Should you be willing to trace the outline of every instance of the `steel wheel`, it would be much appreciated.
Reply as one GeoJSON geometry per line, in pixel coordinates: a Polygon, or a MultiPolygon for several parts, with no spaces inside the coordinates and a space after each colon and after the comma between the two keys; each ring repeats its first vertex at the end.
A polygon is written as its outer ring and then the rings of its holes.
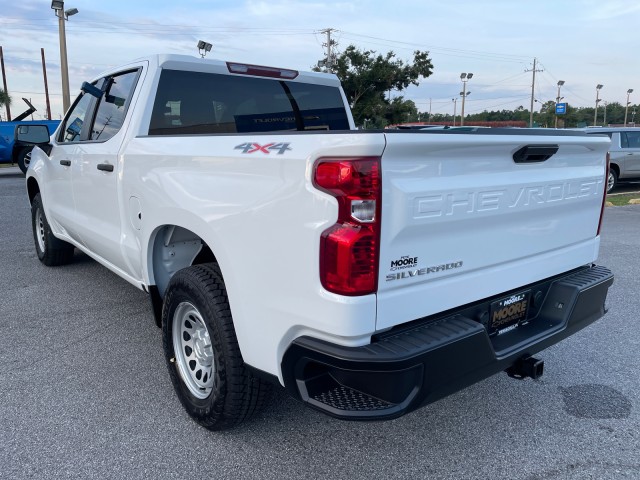
{"type": "Polygon", "coordinates": [[[223,430],[231,428],[247,420],[263,406],[270,389],[270,385],[252,374],[243,361],[236,336],[225,286],[219,266],[213,263],[190,266],[180,270],[173,275],[165,291],[162,318],[163,346],[171,381],[178,397],[185,409],[198,423],[211,430],[223,430]]]}
{"type": "Polygon", "coordinates": [[[617,181],[617,175],[616,173],[612,168],[609,172],[607,180],[607,188],[606,192],[608,193],[611,192],[616,185],[617,181]]]}
{"type": "Polygon", "coordinates": [[[181,376],[186,386],[192,395],[200,400],[208,397],[214,387],[216,369],[213,346],[208,329],[199,311],[190,302],[181,302],[175,310],[172,321],[173,343],[176,363],[181,376]]]}
{"type": "Polygon", "coordinates": [[[45,237],[45,225],[42,210],[41,208],[37,208],[35,215],[35,234],[40,250],[44,253],[46,248],[45,237]]]}

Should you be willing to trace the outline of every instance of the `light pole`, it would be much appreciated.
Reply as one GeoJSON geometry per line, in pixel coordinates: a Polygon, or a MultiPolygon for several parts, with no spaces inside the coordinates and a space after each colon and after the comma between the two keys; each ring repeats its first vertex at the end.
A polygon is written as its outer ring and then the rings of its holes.
{"type": "Polygon", "coordinates": [[[65,23],[69,17],[78,13],[78,8],[72,8],[64,11],[64,0],[52,0],[51,6],[59,20],[59,39],[60,47],[61,69],[62,84],[63,106],[64,113],[66,112],[70,105],[70,97],[68,71],[65,23]]]}
{"type": "Polygon", "coordinates": [[[461,120],[460,125],[463,126],[464,124],[464,110],[465,98],[472,93],[469,91],[462,91],[461,90],[460,95],[462,98],[462,103],[461,120]]]}
{"type": "Polygon", "coordinates": [[[454,103],[453,123],[454,128],[456,125],[456,112],[457,102],[457,98],[452,98],[452,102],[454,103]]]}
{"type": "Polygon", "coordinates": [[[467,81],[471,79],[473,77],[473,73],[461,73],[460,78],[463,84],[463,91],[459,93],[462,97],[461,116],[461,120],[460,125],[463,126],[464,124],[464,119],[465,115],[464,113],[465,99],[468,94],[470,94],[470,92],[466,93],[466,85],[467,81]]]}
{"type": "MultiPolygon", "coordinates": [[[[557,83],[558,90],[557,91],[556,104],[556,108],[558,107],[557,106],[564,97],[560,97],[560,92],[561,86],[563,86],[565,82],[566,81],[560,80],[557,83]]],[[[558,129],[557,128],[558,120],[558,115],[556,112],[555,119],[555,124],[554,128],[558,129]]]]}
{"type": "Polygon", "coordinates": [[[597,124],[597,117],[598,103],[602,100],[600,99],[599,98],[599,92],[601,88],[602,90],[603,85],[601,84],[597,84],[596,89],[596,99],[595,103],[594,122],[594,126],[598,125],[597,124]]]}
{"type": "Polygon", "coordinates": [[[633,91],[633,89],[628,89],[627,92],[627,99],[625,109],[624,125],[626,128],[627,124],[627,120],[628,108],[630,103],[629,99],[630,95],[633,91]]]}

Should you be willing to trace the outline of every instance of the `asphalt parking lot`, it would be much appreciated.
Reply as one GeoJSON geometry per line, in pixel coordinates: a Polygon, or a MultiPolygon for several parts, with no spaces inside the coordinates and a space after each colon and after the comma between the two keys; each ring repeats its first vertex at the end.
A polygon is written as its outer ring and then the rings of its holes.
{"type": "Polygon", "coordinates": [[[227,433],[208,432],[189,419],[174,394],[163,359],[160,331],[154,324],[147,296],[79,252],[72,265],[60,268],[45,268],[35,257],[27,198],[22,175],[0,174],[0,439],[0,478],[15,479],[38,478],[158,478],[339,478],[528,479],[601,479],[640,478],[640,324],[638,320],[640,281],[640,205],[606,209],[599,263],[613,269],[617,278],[609,294],[607,317],[539,355],[545,360],[545,374],[540,381],[515,381],[501,374],[393,422],[345,423],[308,409],[278,390],[264,412],[249,424],[227,433]]]}

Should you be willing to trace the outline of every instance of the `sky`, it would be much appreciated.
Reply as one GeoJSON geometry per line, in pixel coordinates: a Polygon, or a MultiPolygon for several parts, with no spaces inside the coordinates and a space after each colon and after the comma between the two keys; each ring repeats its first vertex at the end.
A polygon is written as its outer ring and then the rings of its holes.
{"type": "MultiPolygon", "coordinates": [[[[390,94],[413,100],[421,112],[451,114],[462,89],[460,73],[474,73],[467,86],[465,114],[491,110],[530,108],[533,60],[537,59],[533,110],[539,111],[541,103],[557,98],[557,81],[564,80],[560,95],[573,107],[594,107],[597,83],[603,85],[598,97],[604,102],[626,104],[627,90],[632,89],[630,104],[640,104],[640,66],[636,43],[640,19],[640,2],[636,0],[369,0],[336,1],[272,0],[187,0],[170,2],[142,0],[120,1],[66,0],[65,9],[76,8],[80,11],[66,22],[71,100],[77,96],[81,84],[105,70],[152,53],[176,53],[197,56],[198,39],[214,44],[208,58],[307,70],[324,57],[326,36],[319,32],[331,27],[339,51],[350,45],[384,54],[392,50],[401,60],[410,61],[415,50],[428,51],[435,69],[432,75],[403,91],[390,94]]],[[[12,117],[27,109],[20,99],[26,96],[38,110],[33,119],[43,119],[46,112],[40,48],[44,48],[53,119],[62,117],[62,103],[58,22],[48,0],[5,1],[0,11],[0,45],[3,49],[8,91],[12,97],[12,117]]],[[[4,108],[0,114],[6,120],[4,108]]]]}

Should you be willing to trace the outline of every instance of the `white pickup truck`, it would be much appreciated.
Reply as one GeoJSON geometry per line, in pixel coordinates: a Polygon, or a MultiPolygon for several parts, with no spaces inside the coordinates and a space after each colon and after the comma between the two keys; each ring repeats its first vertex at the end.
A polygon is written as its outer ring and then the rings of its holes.
{"type": "Polygon", "coordinates": [[[156,321],[161,325],[168,370],[177,394],[189,414],[208,429],[229,429],[259,409],[272,382],[284,386],[293,396],[321,411],[342,419],[384,419],[398,417],[505,369],[513,377],[540,377],[544,364],[532,356],[602,317],[612,272],[594,264],[599,250],[609,139],[577,132],[480,129],[476,131],[357,131],[338,79],[331,75],[172,55],[157,55],[135,61],[86,83],[50,142],[34,149],[26,179],[37,255],[46,266],[66,264],[78,249],[150,295],[156,321]]]}

